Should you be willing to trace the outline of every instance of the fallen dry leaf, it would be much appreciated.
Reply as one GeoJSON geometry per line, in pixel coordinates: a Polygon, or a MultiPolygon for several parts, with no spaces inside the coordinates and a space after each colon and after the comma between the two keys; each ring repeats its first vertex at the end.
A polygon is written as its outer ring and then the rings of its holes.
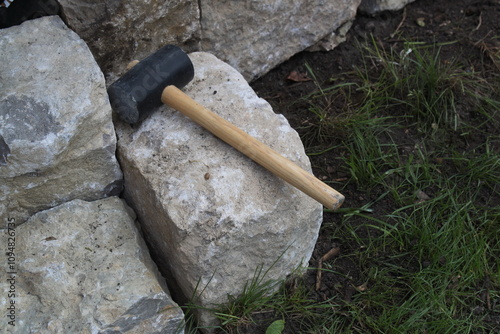
{"type": "Polygon", "coordinates": [[[420,190],[419,189],[416,193],[416,198],[417,196],[418,200],[422,201],[426,201],[431,199],[429,195],[427,195],[424,191],[420,190]]]}
{"type": "Polygon", "coordinates": [[[363,283],[365,284],[360,285],[354,288],[360,292],[363,292],[367,290],[367,283],[363,283]]]}
{"type": "Polygon", "coordinates": [[[302,82],[311,81],[312,79],[307,77],[307,73],[300,73],[296,71],[292,71],[287,77],[286,79],[289,80],[296,82],[302,82]]]}

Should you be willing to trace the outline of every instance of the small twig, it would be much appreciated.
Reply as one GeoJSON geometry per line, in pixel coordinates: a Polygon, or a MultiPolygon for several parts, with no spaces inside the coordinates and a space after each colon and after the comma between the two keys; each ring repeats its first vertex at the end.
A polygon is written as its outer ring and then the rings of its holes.
{"type": "Polygon", "coordinates": [[[482,53],[485,53],[491,60],[496,67],[500,69],[500,62],[498,61],[500,52],[499,53],[500,48],[497,46],[488,45],[485,41],[489,36],[492,32],[490,29],[486,35],[472,45],[475,47],[478,47],[482,53]]]}
{"type": "Polygon", "coordinates": [[[323,262],[328,260],[335,256],[340,252],[340,248],[339,247],[335,247],[322,256],[318,262],[318,265],[316,279],[316,286],[315,288],[317,292],[321,287],[322,267],[323,262]]]}
{"type": "Polygon", "coordinates": [[[391,38],[395,38],[394,37],[397,33],[403,24],[406,19],[406,6],[403,11],[403,15],[401,20],[394,32],[390,35],[391,38]]]}
{"type": "Polygon", "coordinates": [[[487,309],[491,311],[492,310],[491,299],[490,295],[489,290],[486,290],[486,303],[487,309]]]}
{"type": "Polygon", "coordinates": [[[478,24],[474,30],[475,31],[477,31],[480,27],[482,24],[482,14],[481,12],[479,16],[479,20],[478,24]]]}

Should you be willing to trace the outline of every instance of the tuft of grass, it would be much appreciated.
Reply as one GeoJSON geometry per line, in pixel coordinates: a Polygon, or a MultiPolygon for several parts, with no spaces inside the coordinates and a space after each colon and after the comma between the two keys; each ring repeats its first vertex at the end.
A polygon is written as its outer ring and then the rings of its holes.
{"type": "Polygon", "coordinates": [[[378,118],[391,115],[397,124],[402,118],[416,126],[421,133],[428,134],[451,130],[467,133],[473,128],[477,129],[489,121],[496,126],[500,125],[500,105],[497,88],[500,83],[499,76],[493,76],[490,83],[479,74],[452,59],[441,59],[441,48],[454,42],[427,45],[417,42],[406,42],[402,50],[391,49],[387,52],[374,41],[360,46],[364,63],[363,67],[354,69],[356,78],[351,82],[339,82],[331,86],[323,87],[310,66],[306,64],[307,70],[317,89],[300,100],[307,101],[310,116],[305,124],[299,128],[306,146],[311,146],[349,137],[354,128],[362,128],[366,123],[378,122],[378,118]],[[483,124],[468,124],[462,120],[476,115],[482,117],[483,124]],[[398,111],[405,109],[404,116],[398,111]],[[398,110],[396,115],[393,110],[398,110]]]}
{"type": "Polygon", "coordinates": [[[384,143],[379,139],[381,134],[380,131],[388,132],[388,128],[378,129],[375,123],[371,123],[370,126],[361,127],[361,126],[353,128],[349,140],[346,144],[347,154],[344,159],[346,165],[353,181],[357,184],[360,189],[370,189],[382,181],[387,173],[392,167],[392,161],[397,154],[397,146],[392,142],[384,143]]]}
{"type": "Polygon", "coordinates": [[[245,284],[243,291],[239,296],[235,296],[229,295],[227,303],[219,306],[214,313],[217,319],[221,321],[222,326],[229,328],[234,328],[252,323],[252,315],[257,311],[261,311],[269,305],[272,297],[277,286],[277,282],[270,280],[265,280],[267,272],[263,272],[262,265],[256,269],[256,270],[251,280],[245,284]]]}
{"type": "Polygon", "coordinates": [[[364,71],[358,69],[358,75],[368,81],[366,73],[375,73],[376,79],[363,87],[367,95],[390,101],[394,104],[404,106],[421,131],[427,133],[441,129],[457,131],[465,125],[462,121],[465,112],[477,113],[498,124],[499,100],[491,97],[497,94],[495,83],[490,84],[478,73],[466,68],[452,59],[441,59],[441,48],[454,42],[427,45],[419,42],[406,42],[404,48],[398,51],[394,49],[387,51],[380,47],[373,39],[371,44],[362,46],[365,56],[365,66],[364,71]],[[372,65],[371,69],[367,70],[368,64],[372,65]]]}
{"type": "MultiPolygon", "coordinates": [[[[301,328],[301,332],[306,333],[309,328],[319,321],[329,323],[329,310],[336,306],[329,301],[322,303],[312,299],[308,295],[310,290],[300,276],[294,275],[286,280],[276,281],[266,280],[267,273],[261,266],[256,269],[252,278],[248,281],[240,295],[236,296],[229,295],[227,302],[210,309],[198,306],[194,303],[190,303],[186,308],[192,312],[200,309],[211,312],[221,325],[211,328],[217,332],[232,333],[238,333],[243,330],[247,332],[268,333],[280,333],[286,328],[290,327],[289,323],[293,323],[293,328],[301,328]]],[[[197,327],[192,317],[187,333],[196,333],[197,327]]]]}
{"type": "MultiPolygon", "coordinates": [[[[362,128],[381,122],[376,113],[379,110],[387,107],[388,100],[374,96],[370,96],[361,91],[359,83],[353,82],[342,82],[326,87],[322,87],[322,83],[318,79],[310,65],[306,64],[306,68],[316,87],[315,91],[302,97],[298,102],[304,103],[308,106],[307,111],[310,116],[298,129],[305,144],[306,148],[319,144],[329,143],[339,139],[341,140],[349,137],[353,128],[362,128]]],[[[332,78],[329,82],[335,82],[337,79],[332,78]]]]}

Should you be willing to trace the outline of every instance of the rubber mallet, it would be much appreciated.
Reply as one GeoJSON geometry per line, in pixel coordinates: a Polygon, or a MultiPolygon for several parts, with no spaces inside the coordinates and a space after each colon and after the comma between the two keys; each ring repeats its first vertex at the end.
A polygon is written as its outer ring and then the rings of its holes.
{"type": "Polygon", "coordinates": [[[229,122],[194,101],[180,90],[194,78],[194,67],[187,54],[174,45],[167,45],[134,66],[108,88],[108,92],[111,104],[114,110],[123,121],[133,124],[141,121],[159,107],[163,103],[179,111],[216,136],[253,160],[274,174],[319,202],[330,209],[336,210],[344,200],[344,196],[315,177],[291,161],[229,122]]]}

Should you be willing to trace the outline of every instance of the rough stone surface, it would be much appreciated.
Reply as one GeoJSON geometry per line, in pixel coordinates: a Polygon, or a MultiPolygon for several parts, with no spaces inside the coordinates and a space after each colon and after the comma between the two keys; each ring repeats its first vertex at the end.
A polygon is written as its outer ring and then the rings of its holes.
{"type": "Polygon", "coordinates": [[[204,0],[200,1],[202,34],[201,47],[203,51],[211,52],[234,67],[243,74],[247,80],[251,80],[268,71],[297,53],[315,44],[322,39],[330,37],[339,27],[354,19],[357,8],[361,0],[299,0],[265,1],[204,0]]]}
{"type": "Polygon", "coordinates": [[[129,62],[134,59],[141,59],[167,44],[183,45],[199,33],[199,13],[197,1],[183,0],[166,1],[161,0],[128,1],[122,0],[59,0],[64,18],[68,25],[86,41],[104,72],[121,73],[129,62]]]}
{"type": "MultiPolygon", "coordinates": [[[[150,257],[146,246],[135,224],[135,213],[117,196],[105,199],[92,202],[75,200],[36,214],[16,229],[15,270],[15,301],[17,308],[15,327],[5,325],[6,333],[38,333],[43,334],[64,333],[181,333],[183,326],[183,312],[170,298],[164,281],[150,257]]],[[[8,296],[4,293],[0,298],[0,308],[7,309],[8,296]]],[[[7,291],[9,281],[1,280],[2,291],[7,291]]],[[[6,233],[2,233],[2,244],[7,246],[6,233]]]]}
{"type": "MultiPolygon", "coordinates": [[[[118,155],[124,169],[125,183],[125,197],[137,212],[146,238],[155,254],[154,258],[161,271],[173,276],[185,296],[191,296],[194,292],[204,290],[198,302],[206,306],[227,301],[227,294],[238,295],[259,266],[270,270],[266,279],[283,279],[300,265],[307,265],[314,247],[322,219],[322,206],[299,191],[280,180],[176,111],[163,107],[134,128],[124,123],[117,124],[118,144],[118,155]]],[[[207,53],[194,53],[190,55],[195,67],[195,79],[184,90],[192,98],[303,167],[310,170],[310,163],[297,134],[282,115],[276,115],[266,101],[257,97],[241,75],[227,64],[207,53]]]]}
{"type": "Polygon", "coordinates": [[[382,11],[389,10],[398,10],[404,8],[408,4],[416,0],[362,0],[359,9],[362,12],[371,15],[375,14],[382,11]]]}
{"type": "Polygon", "coordinates": [[[190,51],[201,50],[209,52],[224,60],[239,70],[248,81],[266,73],[275,66],[299,52],[320,42],[320,48],[329,50],[342,41],[343,27],[354,19],[360,0],[289,0],[275,1],[269,0],[259,1],[205,0],[196,1],[184,0],[169,1],[153,0],[140,1],[108,0],[101,1],[89,0],[60,0],[62,15],[69,26],[73,29],[88,43],[103,71],[113,79],[116,74],[121,74],[127,63],[133,59],[141,59],[155,51],[165,44],[176,44],[190,51]]]}
{"type": "Polygon", "coordinates": [[[106,94],[104,78],[92,55],[83,41],[63,24],[59,17],[53,16],[25,22],[22,25],[0,30],[0,218],[2,222],[11,217],[19,224],[37,211],[46,209],[76,198],[93,200],[119,193],[122,174],[115,156],[116,138],[111,117],[111,108],[106,94]]]}

